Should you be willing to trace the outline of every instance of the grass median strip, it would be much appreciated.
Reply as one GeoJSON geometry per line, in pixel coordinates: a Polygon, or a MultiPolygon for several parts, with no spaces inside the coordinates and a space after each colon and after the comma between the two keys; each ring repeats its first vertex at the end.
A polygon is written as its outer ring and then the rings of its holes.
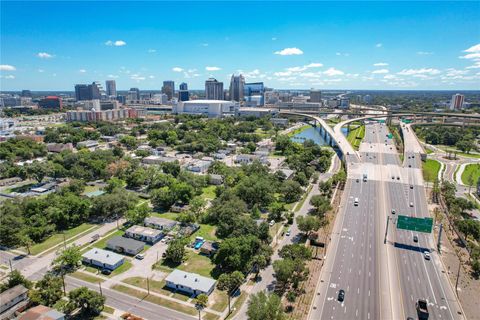
{"type": "Polygon", "coordinates": [[[466,165],[463,172],[462,171],[461,179],[463,183],[464,184],[468,186],[475,186],[480,177],[480,164],[469,164],[467,165],[466,165]]]}
{"type": "Polygon", "coordinates": [[[431,182],[435,181],[437,179],[439,170],[441,166],[439,162],[435,160],[429,159],[427,159],[422,165],[423,176],[426,181],[431,182]]]}
{"type": "Polygon", "coordinates": [[[148,301],[152,303],[156,304],[181,312],[191,315],[197,315],[197,311],[194,307],[190,307],[173,301],[168,300],[164,298],[152,295],[148,295],[148,294],[142,291],[133,289],[123,285],[117,284],[111,287],[112,289],[135,297],[141,299],[148,301]]]}

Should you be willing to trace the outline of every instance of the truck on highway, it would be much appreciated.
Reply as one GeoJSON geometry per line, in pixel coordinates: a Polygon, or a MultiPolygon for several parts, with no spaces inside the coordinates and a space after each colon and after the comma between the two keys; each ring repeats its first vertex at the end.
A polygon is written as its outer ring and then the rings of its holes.
{"type": "Polygon", "coordinates": [[[363,175],[363,181],[366,182],[367,182],[367,175],[365,172],[363,175]]]}
{"type": "Polygon", "coordinates": [[[429,318],[429,314],[427,301],[423,299],[419,299],[416,304],[417,315],[418,315],[419,320],[426,320],[429,318]]]}

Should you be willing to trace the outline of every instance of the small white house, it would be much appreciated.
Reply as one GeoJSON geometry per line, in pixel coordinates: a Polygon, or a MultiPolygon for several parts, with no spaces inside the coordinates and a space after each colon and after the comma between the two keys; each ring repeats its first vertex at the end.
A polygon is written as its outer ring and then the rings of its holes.
{"type": "Polygon", "coordinates": [[[145,226],[164,231],[169,231],[174,228],[177,224],[177,222],[173,220],[163,218],[159,217],[146,217],[144,220],[144,224],[145,226]]]}
{"type": "Polygon", "coordinates": [[[193,273],[186,272],[176,269],[165,278],[166,286],[174,290],[178,290],[196,296],[203,293],[204,294],[209,295],[214,289],[216,281],[213,279],[209,278],[193,273]]]}
{"type": "Polygon", "coordinates": [[[159,241],[163,236],[163,232],[160,230],[158,230],[147,227],[136,225],[133,226],[126,230],[125,235],[131,238],[150,243],[155,243],[159,241]]]}
{"type": "Polygon", "coordinates": [[[124,258],[122,255],[109,251],[97,248],[93,248],[82,255],[82,262],[93,265],[99,267],[111,270],[114,270],[124,263],[124,258]]]}

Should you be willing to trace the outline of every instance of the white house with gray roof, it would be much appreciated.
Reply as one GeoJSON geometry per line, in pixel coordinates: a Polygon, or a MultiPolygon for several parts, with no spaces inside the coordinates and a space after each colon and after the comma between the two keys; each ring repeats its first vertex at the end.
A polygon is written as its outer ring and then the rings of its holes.
{"type": "Polygon", "coordinates": [[[174,290],[182,291],[192,295],[196,296],[203,293],[204,294],[209,295],[214,289],[216,281],[213,279],[209,278],[193,273],[186,272],[176,269],[165,278],[166,286],[174,290]]]}
{"type": "Polygon", "coordinates": [[[112,238],[107,241],[106,246],[108,248],[119,253],[123,253],[133,255],[140,253],[144,248],[145,244],[144,242],[129,238],[121,236],[117,236],[112,238]]]}
{"type": "Polygon", "coordinates": [[[164,231],[169,231],[174,228],[177,224],[177,222],[173,220],[168,219],[159,217],[146,217],[144,220],[144,224],[145,226],[164,231]]]}
{"type": "Polygon", "coordinates": [[[99,267],[111,270],[114,270],[124,263],[125,258],[121,255],[110,251],[97,248],[93,248],[82,255],[82,262],[93,265],[99,267]]]}
{"type": "Polygon", "coordinates": [[[163,236],[163,232],[160,230],[155,229],[147,227],[136,225],[133,226],[126,230],[125,235],[131,238],[150,243],[155,243],[160,240],[163,236]]]}

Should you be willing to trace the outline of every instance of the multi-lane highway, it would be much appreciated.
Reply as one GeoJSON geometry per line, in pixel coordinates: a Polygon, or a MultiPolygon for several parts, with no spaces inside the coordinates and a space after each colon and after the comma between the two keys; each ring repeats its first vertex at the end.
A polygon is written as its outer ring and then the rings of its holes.
{"type": "MultiPolygon", "coordinates": [[[[318,285],[318,293],[314,300],[309,319],[405,319],[409,317],[417,318],[415,303],[419,298],[428,300],[431,319],[462,319],[459,307],[435,249],[432,235],[400,230],[396,230],[396,221],[398,214],[420,217],[429,216],[421,168],[420,154],[417,145],[405,147],[407,151],[402,165],[392,140],[387,138],[387,127],[382,124],[374,123],[366,125],[366,134],[358,152],[362,162],[352,164],[349,168],[348,179],[342,201],[342,206],[335,224],[331,244],[327,251],[326,260],[318,285]],[[384,245],[384,238],[387,216],[390,216],[388,240],[384,245]],[[341,289],[345,291],[345,301],[338,301],[338,294],[341,289]],[[423,253],[428,250],[431,254],[431,260],[426,260],[423,253]],[[367,182],[363,182],[363,174],[367,174],[367,182]],[[414,242],[413,235],[418,237],[418,242],[414,242]],[[358,207],[353,203],[358,197],[358,207]]],[[[409,136],[405,143],[418,142],[414,136],[409,136]]]]}

